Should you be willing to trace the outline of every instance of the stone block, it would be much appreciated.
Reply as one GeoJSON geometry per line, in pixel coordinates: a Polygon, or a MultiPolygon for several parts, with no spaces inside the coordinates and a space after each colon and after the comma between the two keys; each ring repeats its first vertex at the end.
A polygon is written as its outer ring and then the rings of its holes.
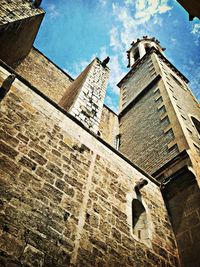
{"type": "Polygon", "coordinates": [[[34,247],[28,244],[25,248],[23,253],[22,260],[22,264],[25,266],[31,266],[38,267],[42,267],[44,262],[44,253],[40,251],[34,247]]]}
{"type": "Polygon", "coordinates": [[[18,152],[9,146],[4,143],[0,141],[0,152],[9,157],[10,158],[14,159],[18,154],[18,152]]]}

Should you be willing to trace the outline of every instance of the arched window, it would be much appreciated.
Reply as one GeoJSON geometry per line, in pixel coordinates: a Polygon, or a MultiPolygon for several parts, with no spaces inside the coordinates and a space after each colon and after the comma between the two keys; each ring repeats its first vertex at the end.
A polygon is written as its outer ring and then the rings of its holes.
{"type": "Polygon", "coordinates": [[[146,43],[145,46],[145,50],[147,54],[148,52],[151,48],[150,44],[146,43]]]}
{"type": "Polygon", "coordinates": [[[116,150],[119,150],[120,146],[120,142],[121,134],[117,134],[119,135],[116,135],[115,140],[115,145],[114,143],[116,150]]]}
{"type": "Polygon", "coordinates": [[[140,57],[139,50],[137,47],[134,51],[134,59],[136,63],[137,59],[138,61],[140,57]]]}
{"type": "Polygon", "coordinates": [[[147,215],[144,207],[142,203],[137,199],[133,199],[132,202],[132,232],[137,238],[143,242],[147,242],[149,237],[148,234],[148,230],[147,215]]]}
{"type": "Polygon", "coordinates": [[[200,135],[200,121],[199,121],[195,118],[192,116],[191,118],[194,125],[199,135],[200,135]]]}

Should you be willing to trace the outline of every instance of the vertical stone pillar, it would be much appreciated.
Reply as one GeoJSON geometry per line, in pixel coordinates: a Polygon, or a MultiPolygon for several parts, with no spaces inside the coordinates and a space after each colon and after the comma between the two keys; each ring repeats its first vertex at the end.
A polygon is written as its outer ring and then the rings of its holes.
{"type": "Polygon", "coordinates": [[[84,124],[87,127],[97,134],[99,126],[105,96],[107,84],[109,76],[109,68],[101,63],[101,61],[96,57],[78,77],[67,90],[65,94],[60,101],[60,105],[64,108],[71,114],[84,124]]]}
{"type": "Polygon", "coordinates": [[[133,66],[135,62],[133,50],[132,49],[128,55],[129,59],[129,67],[133,66]]]}
{"type": "Polygon", "coordinates": [[[141,43],[141,41],[138,45],[139,52],[140,56],[140,60],[146,53],[144,43],[141,43]]]}

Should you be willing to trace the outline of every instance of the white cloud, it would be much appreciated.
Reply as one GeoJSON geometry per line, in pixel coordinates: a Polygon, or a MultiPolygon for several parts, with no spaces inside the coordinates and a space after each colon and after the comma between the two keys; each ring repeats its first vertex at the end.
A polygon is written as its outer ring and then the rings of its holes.
{"type": "Polygon", "coordinates": [[[107,0],[99,0],[100,5],[103,7],[107,4],[107,0]]]}
{"type": "Polygon", "coordinates": [[[122,68],[119,60],[119,56],[117,55],[115,55],[110,57],[109,67],[110,69],[110,74],[109,85],[113,93],[118,95],[119,93],[119,89],[116,85],[122,78],[126,73],[124,72],[122,68]]]}
{"type": "Polygon", "coordinates": [[[193,91],[195,95],[199,102],[200,100],[200,92],[199,88],[200,80],[200,67],[198,67],[197,70],[196,69],[192,75],[192,78],[190,84],[189,84],[192,89],[192,91],[193,91]]]}
{"type": "Polygon", "coordinates": [[[97,55],[95,54],[93,54],[89,60],[81,60],[83,61],[73,63],[71,67],[70,65],[70,68],[63,68],[63,70],[69,74],[69,75],[75,79],[79,76],[84,69],[88,66],[97,55]]]}
{"type": "Polygon", "coordinates": [[[153,15],[158,14],[164,13],[172,9],[172,8],[169,4],[169,0],[136,0],[135,6],[136,10],[135,17],[140,20],[141,23],[147,22],[153,15]]]}
{"type": "Polygon", "coordinates": [[[118,39],[118,46],[124,47],[128,48],[133,39],[134,38],[138,37],[138,26],[137,22],[131,13],[130,9],[127,7],[123,6],[123,7],[116,4],[113,4],[112,6],[113,10],[113,14],[118,22],[119,24],[118,28],[115,28],[115,38],[117,35],[118,39]]]}
{"type": "Polygon", "coordinates": [[[172,45],[176,45],[177,43],[177,39],[173,37],[171,37],[170,40],[172,45]]]}
{"type": "Polygon", "coordinates": [[[200,23],[196,23],[198,24],[194,24],[192,29],[191,33],[196,35],[196,34],[200,36],[200,23]]]}
{"type": "Polygon", "coordinates": [[[153,24],[158,25],[161,27],[163,26],[163,19],[159,16],[156,14],[155,16],[154,14],[153,20],[153,24]]]}
{"type": "Polygon", "coordinates": [[[105,100],[105,104],[111,109],[115,112],[117,113],[118,111],[118,105],[117,107],[115,99],[110,96],[106,96],[105,100]]]}
{"type": "Polygon", "coordinates": [[[115,27],[113,27],[110,31],[110,45],[115,52],[116,50],[116,52],[122,49],[123,47],[121,43],[120,34],[117,28],[115,27]]]}
{"type": "Polygon", "coordinates": [[[133,0],[125,0],[125,4],[128,5],[133,5],[133,0]]]}
{"type": "Polygon", "coordinates": [[[105,59],[108,55],[107,50],[106,52],[106,47],[105,46],[100,48],[100,52],[98,56],[101,61],[105,59]]]}
{"type": "Polygon", "coordinates": [[[189,86],[192,90],[192,91],[198,100],[199,102],[200,100],[200,92],[199,88],[200,82],[200,64],[196,64],[194,60],[190,58],[188,59],[190,60],[186,60],[185,63],[182,68],[184,73],[185,73],[186,77],[188,77],[190,81],[189,86]]]}
{"type": "Polygon", "coordinates": [[[196,46],[199,46],[200,42],[200,23],[197,23],[193,25],[192,28],[191,33],[193,34],[194,38],[194,42],[196,46]]]}
{"type": "MultiPolygon", "coordinates": [[[[116,99],[119,94],[119,89],[116,85],[125,75],[128,71],[125,68],[127,64],[126,50],[129,48],[132,41],[144,35],[151,35],[151,33],[147,24],[162,26],[163,21],[160,14],[168,11],[172,8],[169,5],[169,0],[124,0],[122,4],[116,3],[116,1],[113,1],[112,6],[112,16],[114,17],[113,26],[109,32],[110,42],[109,44],[111,52],[108,55],[106,47],[101,47],[97,55],[93,55],[90,61],[82,61],[79,63],[75,63],[72,67],[73,73],[77,75],[71,75],[75,77],[80,74],[83,69],[90,63],[95,56],[97,56],[102,60],[108,56],[110,57],[110,61],[108,65],[110,69],[110,76],[108,84],[109,92],[109,96],[106,97],[106,104],[112,109],[116,111],[117,109],[117,103],[116,99]],[[151,20],[151,23],[148,21],[151,20]]],[[[102,7],[107,4],[107,0],[98,0],[102,7]]]]}
{"type": "Polygon", "coordinates": [[[55,18],[59,16],[60,16],[60,14],[58,10],[59,9],[57,9],[55,4],[48,4],[47,7],[47,14],[49,14],[51,18],[55,18]]]}

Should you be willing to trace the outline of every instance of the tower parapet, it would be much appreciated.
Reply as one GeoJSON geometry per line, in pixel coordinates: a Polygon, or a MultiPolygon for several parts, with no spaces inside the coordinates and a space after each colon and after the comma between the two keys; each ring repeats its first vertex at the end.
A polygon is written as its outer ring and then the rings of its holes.
{"type": "Polygon", "coordinates": [[[130,49],[127,52],[128,62],[128,66],[126,67],[133,67],[135,63],[139,60],[153,47],[159,51],[159,52],[164,53],[162,52],[166,49],[160,46],[160,42],[155,38],[151,38],[147,36],[143,36],[142,40],[138,38],[137,40],[132,42],[131,45],[132,45],[130,49]]]}

